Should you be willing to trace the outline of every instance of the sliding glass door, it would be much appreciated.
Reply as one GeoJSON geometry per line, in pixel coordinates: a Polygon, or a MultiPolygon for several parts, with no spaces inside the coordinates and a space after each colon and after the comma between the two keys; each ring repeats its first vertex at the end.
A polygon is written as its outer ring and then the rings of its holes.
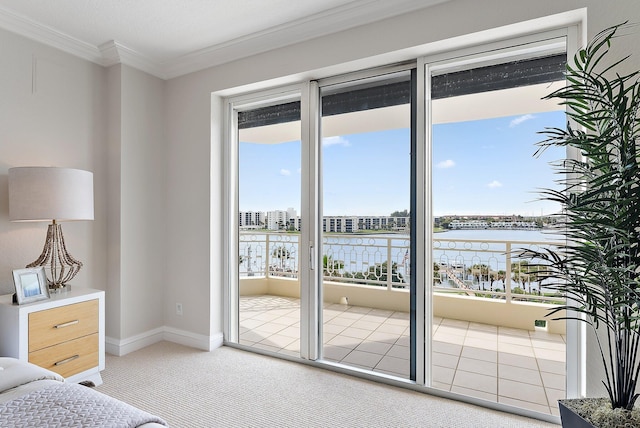
{"type": "Polygon", "coordinates": [[[237,287],[234,293],[237,297],[238,343],[258,349],[295,356],[300,354],[300,269],[301,143],[300,98],[295,94],[284,98],[267,99],[252,103],[239,109],[234,113],[237,121],[237,223],[236,234],[238,254],[232,262],[237,273],[237,287]]]}
{"type": "Polygon", "coordinates": [[[296,358],[382,380],[393,379],[455,394],[467,401],[499,403],[553,416],[556,400],[575,393],[579,387],[578,333],[571,324],[547,319],[548,309],[564,299],[548,290],[534,263],[519,256],[526,248],[552,246],[563,234],[549,215],[562,208],[537,202],[537,189],[555,186],[549,162],[566,158],[568,154],[549,150],[534,158],[540,129],[564,126],[565,114],[555,101],[541,98],[564,84],[568,31],[559,31],[416,60],[408,64],[399,64],[234,98],[228,101],[229,139],[227,150],[227,293],[225,342],[239,347],[296,358]]]}
{"type": "Polygon", "coordinates": [[[323,301],[322,322],[323,356],[326,360],[366,370],[409,379],[412,373],[411,333],[415,313],[411,314],[411,256],[413,248],[410,231],[411,227],[412,80],[410,70],[321,87],[322,197],[322,291],[323,301]]]}
{"type": "Polygon", "coordinates": [[[547,289],[535,263],[519,256],[524,249],[550,246],[563,239],[550,214],[558,213],[563,207],[538,201],[536,194],[540,188],[553,188],[555,178],[548,162],[566,158],[564,150],[552,149],[534,157],[540,131],[548,127],[564,127],[565,113],[556,100],[544,100],[544,96],[563,86],[566,60],[565,40],[561,39],[546,46],[532,46],[429,64],[426,71],[430,87],[432,209],[434,224],[432,239],[433,279],[432,296],[432,336],[430,360],[433,387],[460,394],[549,414],[555,412],[557,400],[565,397],[566,371],[566,330],[564,321],[552,321],[545,316],[560,297],[547,289]]]}

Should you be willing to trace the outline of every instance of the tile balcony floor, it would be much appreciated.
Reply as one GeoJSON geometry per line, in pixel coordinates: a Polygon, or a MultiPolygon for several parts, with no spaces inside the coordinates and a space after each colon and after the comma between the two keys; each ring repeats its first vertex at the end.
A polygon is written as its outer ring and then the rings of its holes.
{"type": "MultiPolygon", "coordinates": [[[[538,331],[529,331],[449,319],[433,318],[432,387],[558,416],[557,400],[565,397],[565,336],[538,331]]],[[[388,311],[363,307],[334,304],[326,304],[323,311],[323,359],[405,378],[409,378],[409,316],[408,312],[388,311]]],[[[275,296],[242,296],[240,300],[240,344],[295,356],[299,356],[299,299],[275,296]]]]}

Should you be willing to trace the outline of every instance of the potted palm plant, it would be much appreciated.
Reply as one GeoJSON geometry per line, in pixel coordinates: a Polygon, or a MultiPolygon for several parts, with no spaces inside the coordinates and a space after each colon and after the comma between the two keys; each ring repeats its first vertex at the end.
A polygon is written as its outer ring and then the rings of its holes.
{"type": "Polygon", "coordinates": [[[583,419],[580,423],[598,427],[640,426],[640,416],[634,408],[637,397],[636,388],[639,374],[640,316],[640,187],[639,151],[640,145],[640,88],[638,71],[621,75],[616,72],[627,57],[612,62],[609,58],[611,44],[625,23],[603,30],[575,55],[572,64],[568,64],[566,74],[567,86],[545,97],[557,99],[567,107],[568,124],[566,129],[548,128],[543,133],[547,138],[539,144],[536,155],[551,146],[565,147],[575,155],[553,164],[558,176],[559,189],[543,189],[540,198],[558,202],[564,209],[558,215],[567,241],[559,248],[526,251],[526,256],[539,261],[541,270],[553,288],[567,297],[565,304],[552,308],[548,314],[556,319],[579,319],[594,330],[605,375],[603,382],[609,398],[559,400],[563,426],[580,427],[565,410],[571,409],[583,419]]]}

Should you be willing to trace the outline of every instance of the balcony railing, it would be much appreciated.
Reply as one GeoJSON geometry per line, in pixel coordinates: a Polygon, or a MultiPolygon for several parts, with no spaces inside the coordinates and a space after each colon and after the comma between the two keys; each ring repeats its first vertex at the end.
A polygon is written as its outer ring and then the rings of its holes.
{"type": "MultiPolygon", "coordinates": [[[[561,298],[545,288],[544,279],[539,273],[539,268],[533,261],[517,258],[522,250],[554,247],[559,244],[548,241],[520,241],[440,239],[436,236],[433,240],[433,288],[435,292],[463,294],[509,301],[520,300],[557,303],[561,298]]],[[[323,279],[329,281],[375,287],[381,287],[400,292],[408,292],[411,272],[410,259],[410,242],[408,235],[370,235],[324,234],[323,239],[323,279]]],[[[262,277],[297,278],[299,234],[250,231],[240,233],[240,277],[262,277]]]]}

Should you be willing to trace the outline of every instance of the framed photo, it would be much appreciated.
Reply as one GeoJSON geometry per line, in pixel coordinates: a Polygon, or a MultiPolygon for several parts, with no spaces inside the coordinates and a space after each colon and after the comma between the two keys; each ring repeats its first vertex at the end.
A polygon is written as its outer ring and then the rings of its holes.
{"type": "Polygon", "coordinates": [[[16,302],[19,304],[23,304],[41,300],[49,299],[49,292],[44,267],[38,267],[36,268],[29,268],[13,270],[13,278],[16,291],[16,302]]]}

